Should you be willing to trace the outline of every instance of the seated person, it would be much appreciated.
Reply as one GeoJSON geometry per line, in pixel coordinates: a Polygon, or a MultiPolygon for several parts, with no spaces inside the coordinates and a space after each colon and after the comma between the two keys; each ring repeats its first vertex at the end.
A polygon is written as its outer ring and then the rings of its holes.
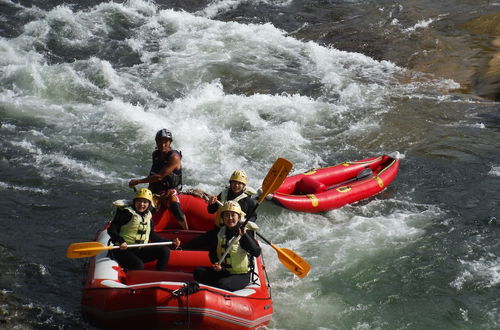
{"type": "MultiPolygon", "coordinates": [[[[247,174],[242,170],[235,170],[232,174],[229,180],[229,187],[225,188],[218,196],[211,196],[208,201],[207,211],[211,214],[216,213],[219,209],[219,205],[217,201],[224,203],[227,201],[234,201],[239,204],[243,213],[248,214],[255,206],[257,202],[251,198],[251,195],[255,194],[255,191],[247,186],[247,174]]],[[[222,220],[219,213],[216,220],[218,226],[222,226],[222,220]]],[[[249,220],[256,223],[257,217],[255,211],[249,220]]]]}
{"type": "Polygon", "coordinates": [[[208,246],[209,253],[209,257],[212,263],[212,267],[196,267],[194,274],[194,280],[198,282],[230,291],[234,291],[242,289],[249,284],[251,279],[250,258],[260,256],[261,249],[253,237],[247,233],[246,228],[241,227],[239,223],[242,218],[242,210],[238,203],[233,201],[227,201],[221,208],[221,214],[223,221],[222,227],[217,227],[203,234],[189,243],[186,247],[187,249],[199,246],[208,246]],[[240,239],[231,246],[226,246],[234,235],[241,235],[240,239]],[[222,263],[218,263],[227,248],[229,252],[222,263]]]}
{"type": "MultiPolygon", "coordinates": [[[[148,246],[127,249],[128,244],[145,244],[149,242],[163,242],[167,241],[154,232],[154,226],[150,209],[153,197],[151,190],[144,188],[140,188],[136,194],[131,205],[127,205],[119,206],[111,223],[107,231],[111,238],[112,243],[120,246],[120,249],[113,252],[113,258],[124,268],[128,270],[140,270],[144,269],[144,263],[157,260],[156,270],[166,270],[170,254],[170,250],[166,245],[148,246]]],[[[174,241],[176,247],[181,243],[177,237],[174,241]]]]}

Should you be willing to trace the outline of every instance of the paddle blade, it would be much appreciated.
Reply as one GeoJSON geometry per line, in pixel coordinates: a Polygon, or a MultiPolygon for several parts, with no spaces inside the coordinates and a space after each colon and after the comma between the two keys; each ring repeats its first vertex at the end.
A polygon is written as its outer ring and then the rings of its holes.
{"type": "Polygon", "coordinates": [[[288,269],[300,278],[304,278],[309,272],[311,267],[305,260],[294,252],[288,249],[284,248],[279,248],[273,244],[270,245],[277,251],[278,257],[282,264],[288,269]]]}
{"type": "Polygon", "coordinates": [[[96,255],[105,250],[113,249],[113,246],[105,246],[98,242],[84,242],[82,243],[74,243],[69,246],[66,253],[67,258],[82,258],[91,257],[96,255]]]}
{"type": "Polygon", "coordinates": [[[257,201],[260,203],[264,200],[267,195],[275,191],[283,182],[290,172],[293,166],[291,162],[284,158],[278,158],[273,165],[264,179],[262,185],[262,193],[257,201]]]}

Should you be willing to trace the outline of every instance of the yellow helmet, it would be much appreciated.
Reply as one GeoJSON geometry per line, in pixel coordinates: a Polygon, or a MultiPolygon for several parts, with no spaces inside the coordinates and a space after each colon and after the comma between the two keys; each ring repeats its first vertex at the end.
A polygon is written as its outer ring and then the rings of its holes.
{"type": "Polygon", "coordinates": [[[147,200],[151,203],[153,203],[153,195],[151,191],[149,189],[145,188],[140,188],[136,193],[134,197],[134,200],[140,198],[146,199],[147,200]]]}
{"type": "Polygon", "coordinates": [[[229,180],[230,181],[235,181],[240,182],[246,185],[247,183],[247,174],[242,170],[237,170],[233,172],[229,180]]]}
{"type": "Polygon", "coordinates": [[[242,211],[240,206],[237,202],[233,201],[227,201],[221,206],[220,211],[221,216],[224,212],[229,211],[236,212],[241,217],[243,212],[242,211]]]}

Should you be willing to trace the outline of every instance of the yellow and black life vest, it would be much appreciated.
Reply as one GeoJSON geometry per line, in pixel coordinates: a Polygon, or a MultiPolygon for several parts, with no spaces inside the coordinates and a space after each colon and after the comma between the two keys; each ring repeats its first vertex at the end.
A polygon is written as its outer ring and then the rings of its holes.
{"type": "Polygon", "coordinates": [[[131,220],[120,228],[120,236],[125,240],[127,244],[143,244],[148,242],[151,229],[151,222],[152,214],[148,211],[143,217],[138,213],[130,206],[127,206],[123,208],[128,211],[132,214],[131,220]]]}
{"type": "MultiPolygon", "coordinates": [[[[249,261],[248,252],[242,248],[238,241],[238,243],[233,244],[225,258],[222,265],[224,269],[228,270],[230,274],[244,274],[250,271],[249,265],[249,261]]],[[[220,258],[224,253],[227,248],[228,241],[226,238],[226,228],[224,225],[219,231],[217,235],[218,242],[217,243],[217,257],[220,258]]]]}

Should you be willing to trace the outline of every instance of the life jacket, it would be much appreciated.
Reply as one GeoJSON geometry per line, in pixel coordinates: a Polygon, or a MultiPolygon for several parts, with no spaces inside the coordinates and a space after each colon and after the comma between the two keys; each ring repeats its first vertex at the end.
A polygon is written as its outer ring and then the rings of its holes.
{"type": "MultiPolygon", "coordinates": [[[[239,201],[243,199],[252,195],[252,194],[251,190],[246,190],[246,186],[242,193],[232,200],[233,201],[239,203],[239,201]]],[[[223,226],[223,220],[219,210],[216,212],[215,221],[215,225],[219,227],[223,226]]],[[[227,197],[231,188],[227,187],[221,193],[221,203],[223,204],[227,201],[227,197]]],[[[243,212],[242,216],[242,220],[244,218],[245,214],[245,212],[243,212]]]]}
{"type": "MultiPolygon", "coordinates": [[[[250,272],[248,252],[244,250],[238,242],[232,245],[228,253],[223,261],[221,266],[231,274],[244,274],[250,272]]],[[[219,231],[217,235],[217,257],[219,258],[223,255],[227,248],[228,241],[226,238],[226,228],[224,225],[219,231]]]]}
{"type": "Polygon", "coordinates": [[[138,213],[130,206],[122,208],[128,211],[132,214],[131,220],[120,228],[120,236],[125,240],[127,244],[143,244],[148,242],[151,229],[151,220],[152,216],[151,212],[147,211],[143,217],[138,213]]]}
{"type": "MultiPolygon", "coordinates": [[[[174,170],[168,175],[158,182],[154,182],[149,184],[148,188],[154,193],[160,193],[169,189],[173,189],[182,190],[182,168],[174,170]]],[[[171,149],[164,157],[160,157],[161,153],[159,150],[155,150],[152,155],[152,166],[149,175],[153,175],[159,173],[164,166],[167,165],[170,158],[176,152],[182,160],[182,153],[183,152],[171,149]]]]}

